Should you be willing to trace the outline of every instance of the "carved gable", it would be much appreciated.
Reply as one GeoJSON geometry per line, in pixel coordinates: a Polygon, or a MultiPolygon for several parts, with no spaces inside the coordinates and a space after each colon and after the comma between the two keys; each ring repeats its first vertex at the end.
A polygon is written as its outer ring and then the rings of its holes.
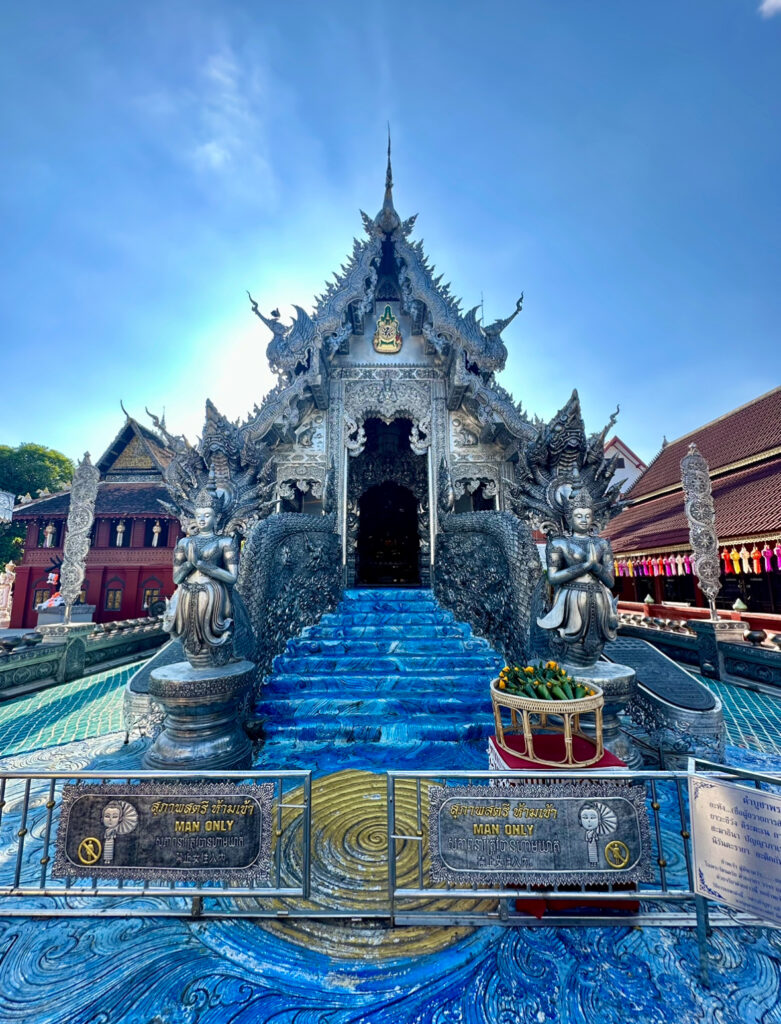
{"type": "Polygon", "coordinates": [[[109,473],[126,470],[143,470],[154,471],[156,467],[139,437],[135,435],[127,444],[106,472],[109,473]]]}

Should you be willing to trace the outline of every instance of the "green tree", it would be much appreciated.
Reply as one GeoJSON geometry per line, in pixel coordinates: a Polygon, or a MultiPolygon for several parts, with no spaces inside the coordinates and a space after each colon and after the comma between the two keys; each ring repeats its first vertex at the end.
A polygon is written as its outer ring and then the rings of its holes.
{"type": "MultiPolygon", "coordinates": [[[[34,443],[24,443],[14,448],[0,444],[0,490],[11,492],[18,498],[28,493],[35,499],[39,490],[60,491],[67,487],[73,476],[74,466],[71,460],[60,452],[34,443]]],[[[0,567],[10,560],[18,562],[22,557],[26,526],[13,522],[7,525],[0,525],[0,567]]]]}

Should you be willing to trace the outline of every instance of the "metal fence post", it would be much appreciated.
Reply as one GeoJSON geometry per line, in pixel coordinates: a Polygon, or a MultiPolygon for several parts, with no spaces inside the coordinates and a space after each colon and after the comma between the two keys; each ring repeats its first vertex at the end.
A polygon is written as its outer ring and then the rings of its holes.
{"type": "Polygon", "coordinates": [[[706,898],[700,895],[695,895],[696,916],[697,920],[696,928],[699,958],[700,978],[702,985],[710,989],[708,949],[707,941],[708,937],[708,910],[706,898]]]}
{"type": "Polygon", "coordinates": [[[393,773],[387,773],[387,824],[388,846],[388,894],[390,923],[391,927],[395,927],[395,896],[396,882],[395,843],[395,785],[393,773]]]}

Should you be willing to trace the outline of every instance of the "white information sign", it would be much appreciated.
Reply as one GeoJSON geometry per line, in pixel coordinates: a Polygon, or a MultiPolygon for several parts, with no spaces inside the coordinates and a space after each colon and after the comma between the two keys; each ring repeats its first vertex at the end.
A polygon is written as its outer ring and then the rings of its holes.
{"type": "Polygon", "coordinates": [[[695,775],[689,777],[689,789],[696,893],[769,922],[781,924],[781,796],[747,787],[695,775]]]}

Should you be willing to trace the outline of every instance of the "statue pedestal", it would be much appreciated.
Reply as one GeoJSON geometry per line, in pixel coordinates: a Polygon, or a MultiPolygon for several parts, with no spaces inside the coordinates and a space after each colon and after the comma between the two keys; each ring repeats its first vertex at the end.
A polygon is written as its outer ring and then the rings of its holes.
{"type": "Polygon", "coordinates": [[[255,667],[252,662],[246,660],[195,670],[187,661],[160,667],[151,674],[148,691],[166,712],[162,730],[142,759],[144,768],[170,770],[229,770],[250,768],[252,759],[252,745],[239,724],[237,714],[238,698],[251,685],[255,667]]]}
{"type": "Polygon", "coordinates": [[[701,674],[710,678],[723,679],[727,675],[723,662],[723,657],[718,645],[723,642],[738,642],[742,640],[743,634],[747,627],[746,623],[741,621],[721,619],[717,620],[704,620],[692,619],[687,623],[697,636],[697,649],[699,657],[701,674]]]}
{"type": "MultiPolygon", "coordinates": [[[[592,666],[571,665],[565,661],[560,664],[574,679],[587,685],[593,684],[601,688],[604,696],[603,721],[603,739],[605,748],[621,760],[631,769],[639,769],[643,766],[642,756],[625,734],[620,731],[619,713],[624,709],[636,691],[636,673],[632,668],[606,661],[599,661],[592,666]]],[[[594,730],[588,721],[582,725],[583,731],[587,733],[594,730]]]]}

